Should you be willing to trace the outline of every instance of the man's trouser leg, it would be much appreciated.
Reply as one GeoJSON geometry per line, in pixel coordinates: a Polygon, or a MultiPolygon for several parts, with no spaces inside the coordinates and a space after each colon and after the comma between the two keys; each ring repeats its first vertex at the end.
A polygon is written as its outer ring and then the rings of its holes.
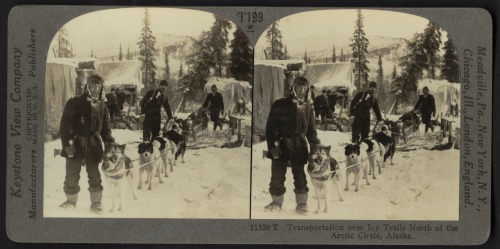
{"type": "Polygon", "coordinates": [[[214,132],[219,124],[220,126],[219,118],[219,114],[220,110],[215,110],[215,109],[210,111],[210,116],[211,120],[213,123],[214,124],[213,128],[214,132]]]}
{"type": "Polygon", "coordinates": [[[159,136],[161,128],[161,114],[158,115],[160,116],[156,116],[150,120],[152,121],[151,128],[152,126],[151,137],[152,135],[151,140],[152,140],[159,136]]]}
{"type": "Polygon", "coordinates": [[[369,138],[368,137],[370,130],[370,117],[369,115],[362,118],[363,121],[361,125],[361,140],[367,138],[369,138]]]}
{"type": "Polygon", "coordinates": [[[288,162],[286,161],[272,160],[271,169],[271,178],[269,186],[269,191],[272,198],[272,202],[265,207],[266,210],[273,211],[277,211],[281,210],[284,198],[284,193],[287,191],[284,185],[288,162]]]}
{"type": "Polygon", "coordinates": [[[101,177],[100,174],[98,167],[99,163],[97,162],[87,162],[86,165],[86,169],[88,177],[89,190],[90,194],[91,205],[90,207],[92,212],[99,214],[102,212],[102,206],[101,202],[102,198],[102,190],[103,190],[101,177]]]}
{"type": "Polygon", "coordinates": [[[296,205],[296,210],[299,214],[306,215],[308,211],[307,203],[308,197],[308,192],[309,190],[307,186],[307,180],[304,168],[304,164],[296,163],[292,163],[292,171],[294,179],[294,183],[295,189],[294,188],[296,202],[297,206],[296,205]]]}
{"type": "Polygon", "coordinates": [[[360,139],[361,129],[361,123],[360,117],[355,117],[354,121],[352,125],[352,142],[355,143],[359,143],[360,139]]]}
{"type": "Polygon", "coordinates": [[[425,133],[427,133],[429,128],[433,129],[432,128],[432,126],[430,121],[431,117],[430,113],[428,116],[428,114],[424,114],[422,118],[422,121],[425,125],[425,133]]]}
{"type": "Polygon", "coordinates": [[[148,116],[146,116],[143,125],[143,141],[150,141],[151,138],[152,122],[151,118],[148,116]]]}
{"type": "Polygon", "coordinates": [[[82,160],[80,159],[67,158],[65,168],[66,168],[66,172],[63,190],[64,190],[67,200],[60,205],[61,208],[65,208],[70,209],[75,208],[77,202],[78,196],[80,189],[79,183],[80,175],[82,164],[82,160]]]}

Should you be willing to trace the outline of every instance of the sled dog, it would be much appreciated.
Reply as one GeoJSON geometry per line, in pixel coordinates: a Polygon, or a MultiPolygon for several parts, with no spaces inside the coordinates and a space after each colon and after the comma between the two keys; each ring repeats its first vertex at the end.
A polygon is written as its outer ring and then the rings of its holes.
{"type": "Polygon", "coordinates": [[[106,177],[110,190],[112,201],[112,207],[110,212],[119,211],[123,211],[123,203],[125,188],[126,184],[132,191],[134,201],[137,197],[133,185],[133,173],[131,170],[133,167],[131,159],[125,155],[125,150],[126,144],[121,145],[114,143],[105,146],[102,168],[103,172],[106,177]]]}
{"type": "Polygon", "coordinates": [[[159,142],[154,140],[153,142],[144,142],[138,145],[139,161],[140,162],[139,169],[139,182],[138,189],[142,189],[142,175],[145,170],[147,175],[145,183],[149,183],[148,190],[152,190],[152,184],[153,172],[157,174],[159,179],[159,184],[163,183],[163,180],[161,178],[160,168],[162,167],[162,161],[161,154],[159,150],[160,146],[161,146],[159,142]]]}
{"type": "Polygon", "coordinates": [[[153,140],[156,141],[160,144],[159,150],[161,155],[161,162],[162,160],[161,168],[160,172],[163,173],[164,171],[164,176],[168,178],[167,168],[168,170],[168,165],[170,165],[170,171],[173,172],[174,156],[174,155],[176,148],[176,144],[171,141],[165,138],[161,137],[158,137],[153,140]]]}
{"type": "Polygon", "coordinates": [[[356,186],[354,191],[358,192],[359,188],[360,173],[363,172],[367,185],[370,185],[367,174],[368,166],[369,162],[368,161],[368,156],[366,150],[368,149],[368,145],[363,142],[360,144],[349,144],[345,147],[346,165],[346,182],[344,190],[349,192],[349,177],[352,172],[355,178],[353,184],[356,186]]]}
{"type": "Polygon", "coordinates": [[[336,160],[332,157],[330,155],[331,146],[318,145],[313,147],[310,153],[308,160],[308,165],[307,170],[310,176],[311,182],[315,190],[316,195],[317,199],[318,205],[316,212],[318,214],[321,210],[321,201],[324,197],[325,201],[323,212],[327,213],[328,211],[329,192],[333,183],[337,190],[339,197],[340,201],[343,201],[343,195],[340,189],[340,177],[339,166],[336,160]]]}

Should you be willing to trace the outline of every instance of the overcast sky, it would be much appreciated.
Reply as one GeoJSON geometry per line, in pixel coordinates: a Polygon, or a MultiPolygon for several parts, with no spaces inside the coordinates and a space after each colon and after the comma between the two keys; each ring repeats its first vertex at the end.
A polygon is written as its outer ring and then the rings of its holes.
{"type": "MultiPolygon", "coordinates": [[[[124,8],[120,9],[115,9],[92,12],[76,18],[64,25],[71,33],[71,37],[75,39],[90,35],[112,33],[127,33],[134,36],[138,35],[141,29],[144,16],[144,8],[124,8]]],[[[179,35],[198,36],[204,30],[208,30],[213,23],[214,19],[211,13],[193,10],[162,8],[149,8],[151,27],[153,32],[179,35]]]]}
{"type": "MultiPolygon", "coordinates": [[[[93,12],[80,16],[68,22],[64,26],[67,30],[69,36],[69,40],[78,56],[89,56],[91,48],[95,51],[111,49],[109,48],[118,49],[120,43],[125,49],[129,48],[135,49],[141,31],[144,17],[144,8],[121,8],[93,12]]],[[[198,38],[202,31],[209,30],[215,20],[212,13],[194,10],[166,8],[149,8],[151,28],[154,35],[163,33],[166,34],[184,36],[190,36],[194,38],[198,38]]],[[[53,56],[51,52],[49,50],[49,56],[53,56]]],[[[54,38],[51,45],[55,44],[54,38]]]]}
{"type": "MultiPolygon", "coordinates": [[[[352,35],[357,17],[357,11],[353,9],[351,10],[325,10],[306,12],[296,14],[283,18],[278,22],[284,38],[293,39],[313,35],[335,33],[352,35]]],[[[418,16],[402,13],[389,11],[369,10],[362,10],[362,14],[364,18],[364,30],[367,36],[378,35],[399,38],[412,38],[415,32],[421,32],[427,24],[428,20],[418,16]]]]}
{"type": "MultiPolygon", "coordinates": [[[[287,46],[289,53],[293,55],[304,53],[305,50],[310,51],[318,51],[326,49],[331,49],[333,45],[340,47],[345,47],[349,45],[355,27],[355,23],[357,19],[357,9],[333,9],[331,10],[324,10],[303,12],[291,15],[278,20],[279,28],[282,34],[282,41],[287,46]]],[[[399,12],[380,10],[370,10],[362,9],[363,21],[365,34],[369,38],[380,37],[380,38],[370,40],[370,46],[378,45],[382,42],[388,42],[389,40],[384,38],[398,38],[411,39],[416,32],[423,32],[429,21],[428,19],[417,16],[399,12]]],[[[256,55],[259,60],[265,58],[262,51],[269,46],[264,33],[259,39],[256,45],[256,55]]],[[[442,32],[442,37],[443,43],[446,39],[446,32],[442,32]]]]}

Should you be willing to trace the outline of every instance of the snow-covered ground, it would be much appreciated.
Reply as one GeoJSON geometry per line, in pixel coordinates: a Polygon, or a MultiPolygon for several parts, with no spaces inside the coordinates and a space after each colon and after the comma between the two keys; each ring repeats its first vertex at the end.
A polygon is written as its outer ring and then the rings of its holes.
{"type": "MultiPolygon", "coordinates": [[[[163,178],[164,183],[159,185],[158,178],[154,178],[152,191],[143,186],[143,190],[137,190],[138,179],[138,172],[137,168],[132,171],[135,178],[134,187],[138,196],[138,200],[133,200],[130,189],[127,189],[123,211],[111,213],[107,211],[111,206],[111,198],[109,194],[106,179],[102,174],[104,191],[102,200],[105,211],[102,215],[93,214],[89,208],[90,204],[86,170],[82,168],[80,183],[81,189],[77,206],[75,210],[62,210],[57,207],[65,200],[63,185],[65,173],[65,159],[59,156],[53,157],[53,151],[61,147],[59,139],[45,144],[44,191],[44,217],[81,217],[134,218],[237,218],[243,219],[249,217],[250,161],[250,147],[241,147],[230,149],[223,149],[218,147],[227,142],[229,137],[226,125],[223,131],[218,130],[214,133],[210,130],[208,135],[204,136],[195,142],[190,138],[184,164],[179,161],[167,178],[163,178]]],[[[138,159],[137,147],[142,136],[142,131],[135,131],[114,129],[113,134],[118,143],[127,143],[126,154],[133,160],[138,159]]],[[[138,167],[138,160],[133,164],[138,167]]],[[[144,181],[147,176],[143,175],[144,181]]]]}
{"type": "MultiPolygon", "coordinates": [[[[340,202],[336,190],[332,188],[330,194],[329,213],[316,214],[312,212],[307,216],[296,215],[295,208],[293,177],[290,168],[287,172],[285,185],[287,189],[283,209],[277,213],[264,212],[263,207],[272,201],[268,191],[268,186],[271,175],[270,160],[262,158],[262,151],[266,149],[266,142],[253,146],[252,187],[252,218],[259,219],[318,219],[355,220],[459,220],[459,150],[454,149],[439,151],[429,149],[438,144],[439,128],[432,134],[424,134],[422,125],[420,136],[405,145],[400,144],[394,157],[394,166],[386,162],[386,167],[382,169],[382,174],[377,176],[375,180],[370,179],[371,186],[367,186],[365,180],[361,179],[359,192],[354,192],[352,186],[348,192],[343,192],[344,198],[344,202],[340,202]]],[[[344,145],[350,141],[350,133],[345,133],[329,131],[318,131],[318,135],[324,145],[332,145],[331,155],[339,161],[345,160],[344,151],[344,145]]],[[[310,211],[316,211],[317,205],[313,187],[308,176],[308,185],[310,189],[308,205],[310,211]]],[[[345,164],[341,163],[341,187],[343,191],[345,180],[345,164]]],[[[353,181],[353,175],[349,181],[353,181]]]]}

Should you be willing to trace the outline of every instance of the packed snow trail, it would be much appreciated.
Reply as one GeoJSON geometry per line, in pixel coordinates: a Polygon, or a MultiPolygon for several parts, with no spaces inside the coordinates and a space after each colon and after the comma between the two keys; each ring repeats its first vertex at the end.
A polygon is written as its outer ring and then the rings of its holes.
{"type": "MultiPolygon", "coordinates": [[[[377,175],[377,179],[369,178],[371,185],[367,186],[365,180],[361,179],[359,184],[360,188],[359,192],[355,192],[352,186],[348,192],[344,191],[345,181],[345,163],[340,164],[341,170],[341,179],[340,186],[344,196],[344,202],[340,202],[337,192],[334,188],[330,191],[329,212],[316,214],[317,202],[314,189],[308,176],[309,197],[308,204],[310,212],[308,216],[298,215],[295,211],[295,197],[293,191],[293,177],[290,167],[287,171],[285,185],[287,189],[282,211],[275,213],[266,212],[263,207],[271,201],[268,189],[269,180],[271,176],[270,159],[262,159],[262,151],[267,149],[265,143],[261,143],[253,147],[252,190],[252,218],[257,219],[331,219],[342,220],[346,219],[361,220],[458,220],[459,200],[459,185],[460,151],[455,149],[439,151],[432,151],[428,150],[437,144],[437,131],[433,134],[422,134],[406,145],[398,145],[397,149],[404,146],[405,152],[398,149],[394,157],[394,166],[387,161],[381,175],[377,175]]],[[[331,155],[338,161],[345,161],[344,146],[350,141],[350,133],[346,133],[326,131],[317,131],[323,145],[332,145],[331,155]]]]}
{"type": "MultiPolygon", "coordinates": [[[[137,146],[141,140],[142,131],[118,130],[113,130],[113,135],[119,143],[125,143],[125,140],[138,142],[127,142],[126,153],[133,161],[136,168],[132,170],[134,177],[134,186],[138,199],[134,201],[128,184],[123,184],[127,188],[125,192],[124,211],[111,213],[107,211],[111,208],[111,198],[107,189],[107,182],[101,170],[101,175],[103,182],[103,204],[105,212],[100,216],[89,211],[90,204],[86,170],[82,168],[80,182],[81,190],[79,194],[76,210],[62,210],[57,206],[65,200],[63,189],[65,170],[65,159],[59,156],[53,157],[53,150],[60,148],[60,139],[45,144],[44,191],[44,217],[76,217],[129,218],[237,218],[243,219],[249,217],[249,198],[250,180],[249,176],[250,152],[249,147],[242,147],[230,149],[222,149],[214,146],[227,142],[227,125],[223,131],[218,130],[213,134],[209,130],[209,134],[195,142],[190,138],[185,156],[185,163],[181,163],[180,158],[174,168],[174,172],[168,172],[169,177],[164,178],[162,174],[163,184],[159,184],[158,177],[154,177],[152,190],[148,190],[143,186],[142,190],[137,189],[139,176],[137,167],[139,164],[138,160],[137,146]],[[191,148],[200,144],[204,144],[203,149],[191,148]]],[[[144,173],[142,181],[147,180],[144,173]]]]}

